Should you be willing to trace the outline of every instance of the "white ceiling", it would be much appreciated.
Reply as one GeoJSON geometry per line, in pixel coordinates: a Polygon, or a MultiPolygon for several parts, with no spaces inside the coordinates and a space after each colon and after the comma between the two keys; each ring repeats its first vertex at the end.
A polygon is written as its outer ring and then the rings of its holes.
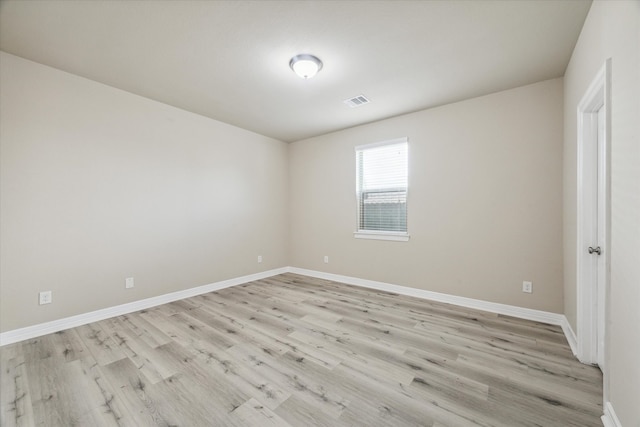
{"type": "Polygon", "coordinates": [[[563,75],[591,3],[587,0],[405,1],[9,1],[0,2],[0,49],[10,53],[249,130],[289,142],[393,116],[511,88],[563,75]],[[325,68],[313,79],[306,81],[293,74],[288,65],[291,56],[308,52],[321,58],[325,68]],[[373,102],[353,110],[341,101],[361,93],[373,102]]]}

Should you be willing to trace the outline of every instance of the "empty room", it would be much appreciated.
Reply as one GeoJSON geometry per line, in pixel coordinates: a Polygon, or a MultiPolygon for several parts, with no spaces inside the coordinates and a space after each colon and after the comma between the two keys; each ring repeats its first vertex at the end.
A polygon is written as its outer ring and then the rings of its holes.
{"type": "Polygon", "coordinates": [[[640,0],[230,1],[0,0],[0,425],[5,426],[361,426],[640,427],[640,0]]]}

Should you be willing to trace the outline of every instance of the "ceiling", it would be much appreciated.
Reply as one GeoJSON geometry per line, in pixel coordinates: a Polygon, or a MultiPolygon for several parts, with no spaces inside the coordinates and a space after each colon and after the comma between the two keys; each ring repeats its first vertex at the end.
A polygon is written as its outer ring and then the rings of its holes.
{"type": "Polygon", "coordinates": [[[505,1],[189,1],[0,1],[0,50],[277,139],[290,142],[373,121],[562,76],[591,4],[588,0],[505,1]],[[303,80],[288,68],[291,56],[308,52],[321,58],[325,66],[314,79],[303,80]],[[354,109],[344,104],[342,100],[364,93],[372,102],[354,109]]]}

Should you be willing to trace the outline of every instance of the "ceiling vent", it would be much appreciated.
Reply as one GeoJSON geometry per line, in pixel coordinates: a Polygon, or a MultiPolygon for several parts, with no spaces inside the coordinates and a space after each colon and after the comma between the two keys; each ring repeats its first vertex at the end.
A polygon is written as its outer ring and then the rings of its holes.
{"type": "Polygon", "coordinates": [[[370,100],[363,95],[359,95],[345,100],[343,102],[350,107],[353,108],[357,107],[370,103],[370,100]]]}

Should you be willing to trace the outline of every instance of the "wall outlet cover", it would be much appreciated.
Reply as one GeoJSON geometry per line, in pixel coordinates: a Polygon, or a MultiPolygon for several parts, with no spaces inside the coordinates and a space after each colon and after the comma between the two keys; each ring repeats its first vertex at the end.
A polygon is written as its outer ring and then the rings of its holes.
{"type": "Polygon", "coordinates": [[[39,293],[39,304],[41,305],[48,304],[52,303],[52,291],[44,291],[39,293]]]}

